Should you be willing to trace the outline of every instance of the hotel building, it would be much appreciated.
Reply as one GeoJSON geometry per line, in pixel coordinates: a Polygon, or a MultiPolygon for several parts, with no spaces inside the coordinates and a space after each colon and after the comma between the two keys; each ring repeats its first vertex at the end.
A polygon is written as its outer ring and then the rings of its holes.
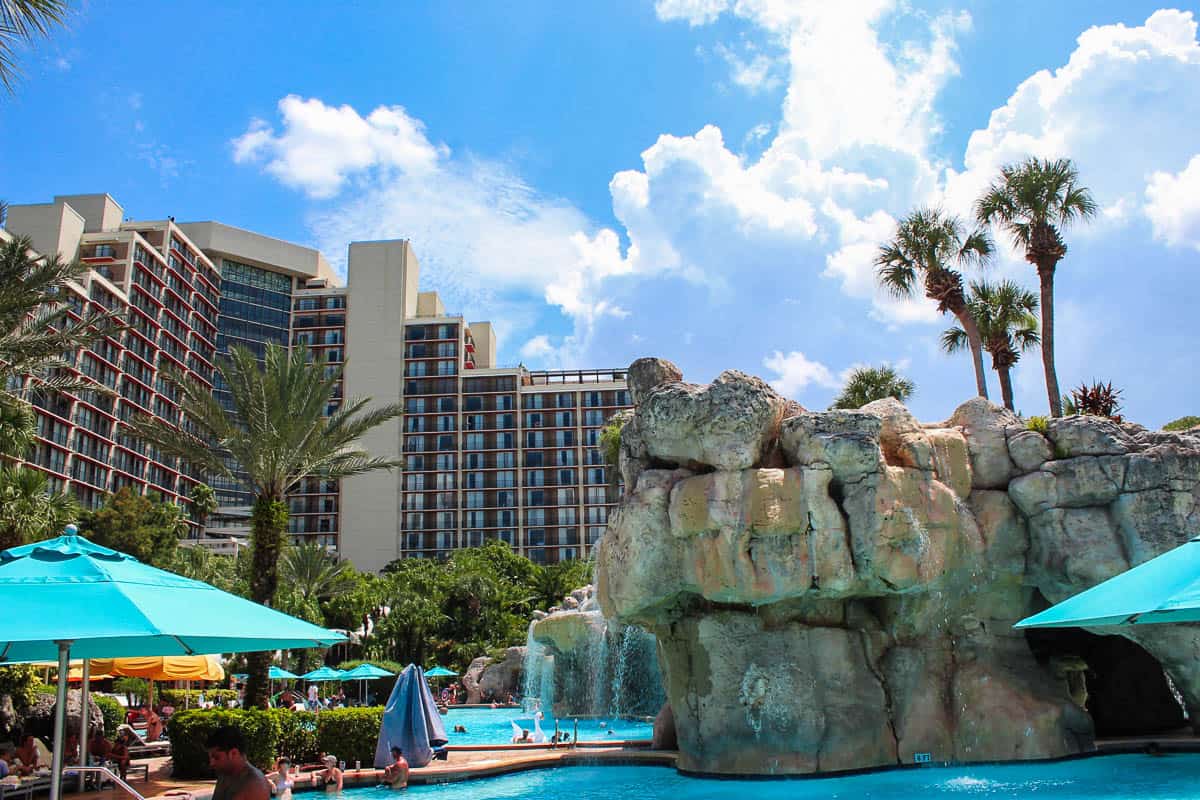
{"type": "MultiPolygon", "coordinates": [[[[530,371],[521,366],[497,367],[497,341],[491,325],[447,313],[437,293],[418,291],[419,264],[407,240],[351,243],[345,287],[318,251],[219,223],[122,223],[120,206],[107,195],[57,196],[51,204],[9,207],[8,231],[32,236],[37,250],[83,257],[94,266],[79,289],[80,301],[128,305],[132,328],[111,344],[113,374],[97,373],[121,392],[112,411],[112,437],[95,446],[87,403],[72,398],[60,414],[39,408],[39,447],[29,461],[92,506],[126,483],[182,501],[196,479],[120,434],[120,417],[136,407],[173,421],[179,418],[169,387],[158,378],[159,363],[172,363],[212,388],[217,399],[228,404],[228,394],[211,368],[213,358],[239,343],[261,354],[268,343],[306,346],[347,369],[332,411],[344,396],[403,403],[404,415],[370,432],[361,444],[373,454],[397,460],[403,467],[338,481],[305,478],[288,495],[292,541],[312,541],[340,553],[361,569],[378,570],[397,557],[446,557],[456,549],[498,538],[535,561],[548,563],[587,556],[606,526],[612,498],[598,440],[600,428],[629,401],[622,370],[530,371]],[[146,460],[136,476],[116,467],[134,457],[146,460]],[[132,370],[129,407],[124,407],[126,368],[132,370]]],[[[221,508],[207,524],[215,545],[247,536],[251,488],[236,480],[212,480],[221,508]]],[[[100,369],[82,352],[87,369],[100,369]]]]}

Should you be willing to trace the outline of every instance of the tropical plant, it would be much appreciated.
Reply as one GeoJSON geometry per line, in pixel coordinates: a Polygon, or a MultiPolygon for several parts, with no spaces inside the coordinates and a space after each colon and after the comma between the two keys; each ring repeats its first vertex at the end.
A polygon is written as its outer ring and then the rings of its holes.
{"type": "Polygon", "coordinates": [[[67,9],[67,0],[0,0],[0,82],[9,93],[13,92],[18,72],[15,60],[18,47],[32,40],[36,35],[47,36],[52,27],[64,25],[67,9]]]}
{"type": "Polygon", "coordinates": [[[1200,425],[1200,416],[1189,415],[1174,420],[1164,425],[1162,429],[1165,431],[1185,431],[1200,425]]]}
{"type": "MultiPolygon", "coordinates": [[[[62,356],[120,329],[118,313],[87,310],[75,315],[63,299],[68,293],[67,284],[79,278],[88,268],[81,262],[68,263],[57,257],[38,258],[33,254],[29,237],[17,237],[0,244],[0,386],[20,386],[12,395],[22,397],[44,392],[65,391],[104,391],[104,387],[89,379],[77,377],[68,371],[72,364],[62,356]],[[35,380],[24,381],[28,375],[35,380]]],[[[1,7],[12,0],[0,0],[1,7]]]]}
{"type": "MultiPolygon", "coordinates": [[[[984,281],[971,283],[967,300],[968,308],[978,327],[984,350],[991,355],[993,369],[998,372],[1004,406],[1014,411],[1011,370],[1018,362],[1022,353],[1037,346],[1039,342],[1037,312],[1038,300],[1035,294],[1012,281],[1005,280],[995,284],[984,281]]],[[[941,341],[943,349],[949,353],[961,351],[969,346],[968,334],[960,327],[951,327],[943,333],[941,341]]]]}
{"type": "Polygon", "coordinates": [[[1095,381],[1090,385],[1085,383],[1070,392],[1077,413],[1081,414],[1105,417],[1117,422],[1124,421],[1119,412],[1123,409],[1119,400],[1122,390],[1114,388],[1111,382],[1105,383],[1095,381]]]}
{"type": "Polygon", "coordinates": [[[1039,275],[1041,318],[1041,344],[1047,393],[1052,417],[1062,417],[1063,411],[1054,356],[1054,320],[1053,287],[1056,267],[1068,251],[1060,230],[1069,224],[1094,217],[1099,209],[1087,188],[1078,185],[1078,171],[1070,159],[1049,160],[1030,158],[1023,162],[1002,167],[1000,178],[991,184],[976,205],[976,217],[980,224],[997,226],[1008,233],[1025,252],[1025,259],[1035,266],[1039,275]]]}
{"type": "Polygon", "coordinates": [[[897,298],[908,298],[916,295],[918,284],[923,286],[925,296],[936,302],[939,313],[950,313],[955,317],[966,334],[975,372],[978,394],[986,398],[988,394],[981,352],[982,342],[976,323],[967,306],[960,268],[971,264],[982,265],[990,258],[994,246],[985,230],[967,231],[960,218],[935,209],[918,209],[901,221],[893,239],[880,247],[875,260],[878,280],[883,287],[897,298]]]}
{"type": "Polygon", "coordinates": [[[851,372],[841,392],[831,404],[830,409],[857,409],[871,402],[888,397],[892,397],[904,403],[916,390],[913,382],[899,374],[892,366],[886,364],[879,367],[858,367],[851,372]]]}
{"type": "MultiPolygon", "coordinates": [[[[269,344],[261,364],[251,350],[236,345],[227,358],[220,359],[217,369],[231,396],[231,410],[226,411],[204,384],[170,373],[168,379],[179,389],[181,410],[189,423],[180,429],[144,415],[131,422],[134,434],[165,453],[180,457],[209,474],[233,479],[239,471],[253,488],[255,496],[251,519],[252,571],[250,577],[250,597],[256,602],[273,605],[278,587],[279,559],[285,543],[288,515],[286,492],[308,474],[337,479],[399,465],[399,461],[373,456],[356,446],[362,435],[402,413],[402,406],[393,403],[367,411],[368,399],[351,399],[325,417],[343,376],[344,365],[328,365],[323,355],[313,356],[304,345],[290,350],[269,344]]],[[[256,653],[248,656],[247,706],[262,707],[267,701],[270,653],[256,653]]]]}
{"type": "Polygon", "coordinates": [[[214,491],[207,483],[197,483],[192,489],[189,496],[191,513],[199,528],[199,538],[204,538],[206,531],[206,523],[208,518],[219,509],[219,505],[214,491]]]}
{"type": "Polygon", "coordinates": [[[75,521],[81,511],[74,498],[69,495],[52,492],[46,473],[20,465],[0,468],[0,550],[59,535],[67,524],[75,521]]]}
{"type": "Polygon", "coordinates": [[[80,532],[93,542],[131,555],[143,562],[162,568],[171,567],[179,538],[187,533],[187,525],[183,510],[174,504],[163,500],[157,493],[139,494],[129,487],[124,487],[107,497],[103,506],[97,509],[83,512],[80,518],[80,532]]]}
{"type": "Polygon", "coordinates": [[[0,393],[0,459],[23,459],[34,444],[36,431],[36,417],[31,407],[22,400],[0,393]]]}
{"type": "Polygon", "coordinates": [[[331,555],[323,548],[314,544],[307,544],[286,549],[280,563],[280,574],[282,579],[287,582],[304,598],[319,601],[327,600],[334,595],[354,585],[353,567],[348,561],[341,561],[331,555]]]}

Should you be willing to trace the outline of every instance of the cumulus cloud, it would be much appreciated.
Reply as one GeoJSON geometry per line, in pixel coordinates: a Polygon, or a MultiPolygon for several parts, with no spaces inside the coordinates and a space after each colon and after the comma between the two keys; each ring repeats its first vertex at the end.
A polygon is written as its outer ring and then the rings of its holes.
{"type": "Polygon", "coordinates": [[[684,20],[693,26],[704,25],[717,19],[729,6],[728,0],[657,0],[655,7],[659,19],[666,20],[684,20]]]}
{"type": "Polygon", "coordinates": [[[1171,246],[1187,246],[1200,250],[1200,153],[1192,158],[1187,167],[1177,174],[1156,171],[1151,177],[1146,189],[1146,214],[1151,221],[1155,236],[1171,246]]]}
{"type": "Polygon", "coordinates": [[[811,385],[829,389],[838,389],[842,382],[826,365],[810,359],[802,352],[793,350],[785,354],[777,350],[762,360],[762,365],[777,375],[770,383],[781,394],[788,397],[797,397],[806,388],[811,385]]]}

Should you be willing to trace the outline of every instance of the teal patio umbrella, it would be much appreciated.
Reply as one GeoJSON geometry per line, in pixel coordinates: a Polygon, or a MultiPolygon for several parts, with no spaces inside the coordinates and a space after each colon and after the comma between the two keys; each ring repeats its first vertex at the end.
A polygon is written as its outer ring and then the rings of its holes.
{"type": "Polygon", "coordinates": [[[327,665],[300,676],[303,679],[310,682],[331,681],[336,681],[341,679],[343,675],[342,671],[327,666],[327,665]]]}
{"type": "Polygon", "coordinates": [[[89,542],[68,525],[65,536],[0,552],[0,608],[4,609],[5,622],[0,631],[0,664],[55,660],[59,663],[52,769],[51,800],[60,799],[67,684],[70,659],[204,654],[326,647],[342,640],[342,636],[199,582],[145,565],[133,557],[89,542]]]}
{"type": "Polygon", "coordinates": [[[439,665],[425,672],[424,674],[426,678],[433,677],[455,677],[459,674],[439,665]]]}
{"type": "Polygon", "coordinates": [[[1035,628],[1140,625],[1173,622],[1200,622],[1200,536],[1151,560],[1145,562],[1055,605],[1016,624],[1016,628],[1035,628]]]}
{"type": "Polygon", "coordinates": [[[356,680],[360,681],[360,702],[364,702],[366,681],[369,680],[389,677],[393,677],[395,674],[388,671],[368,663],[364,663],[342,673],[340,680],[345,681],[351,681],[356,680]]]}
{"type": "Polygon", "coordinates": [[[297,679],[301,677],[277,666],[271,665],[268,671],[268,679],[273,680],[297,679]]]}

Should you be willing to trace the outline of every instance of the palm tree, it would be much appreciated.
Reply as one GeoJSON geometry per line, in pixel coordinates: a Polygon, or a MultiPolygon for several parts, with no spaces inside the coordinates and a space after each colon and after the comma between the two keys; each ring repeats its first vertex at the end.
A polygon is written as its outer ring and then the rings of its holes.
{"type": "Polygon", "coordinates": [[[47,36],[52,26],[64,24],[67,8],[66,0],[0,0],[0,83],[12,94],[18,72],[14,52],[20,44],[30,41],[37,35],[47,36]]]}
{"type": "Polygon", "coordinates": [[[36,428],[36,418],[30,406],[19,399],[0,393],[0,461],[7,459],[23,459],[35,442],[36,428]]]}
{"type": "Polygon", "coordinates": [[[354,584],[351,565],[332,556],[323,548],[314,544],[307,544],[286,549],[280,563],[281,575],[304,600],[326,600],[354,584]]]}
{"type": "MultiPolygon", "coordinates": [[[[230,389],[232,408],[228,413],[203,384],[174,375],[170,378],[180,391],[180,406],[188,422],[178,429],[148,416],[136,417],[131,424],[134,434],[165,453],[178,456],[211,475],[233,478],[239,471],[251,485],[255,496],[251,519],[252,570],[250,580],[250,598],[265,605],[273,604],[278,586],[280,556],[284,546],[288,519],[286,492],[303,477],[313,475],[337,479],[395,466],[400,462],[373,456],[356,446],[361,435],[401,414],[401,405],[391,404],[367,411],[368,398],[350,400],[326,417],[343,373],[342,365],[328,365],[322,355],[314,358],[303,345],[290,350],[270,344],[261,365],[251,350],[237,346],[217,365],[222,381],[230,389]]],[[[267,699],[268,652],[249,655],[248,707],[262,707],[267,699]]]]}
{"type": "Polygon", "coordinates": [[[199,538],[204,538],[206,531],[206,523],[209,516],[217,511],[219,507],[214,491],[207,483],[198,483],[192,489],[189,496],[192,514],[199,528],[199,538]]]}
{"type": "Polygon", "coordinates": [[[68,391],[103,391],[104,387],[88,379],[75,377],[67,371],[71,364],[63,356],[119,330],[118,312],[97,312],[89,310],[76,315],[62,299],[70,293],[67,284],[80,278],[89,267],[81,262],[68,263],[57,257],[39,258],[33,253],[29,237],[17,237],[0,244],[0,386],[22,386],[14,394],[19,397],[41,392],[68,391]],[[25,376],[32,376],[35,380],[24,382],[25,376]]]}
{"type": "Polygon", "coordinates": [[[830,407],[832,409],[857,409],[871,402],[888,397],[893,397],[902,402],[908,399],[916,390],[912,381],[902,376],[892,367],[886,364],[879,367],[862,367],[854,369],[850,374],[841,392],[830,407]]]}
{"type": "Polygon", "coordinates": [[[1040,286],[1041,321],[1041,344],[1046,386],[1052,417],[1062,417],[1062,404],[1054,358],[1054,324],[1053,285],[1056,266],[1068,251],[1060,230],[1068,224],[1094,217],[1099,209],[1087,188],[1078,185],[1078,172],[1071,159],[1045,160],[1030,158],[1021,163],[1002,167],[1000,179],[992,183],[976,205],[976,218],[982,225],[994,224],[1008,232],[1025,251],[1026,260],[1037,267],[1040,286]]]}
{"type": "MultiPolygon", "coordinates": [[[[1012,281],[1005,280],[997,284],[973,282],[970,287],[968,306],[981,334],[984,349],[992,356],[992,368],[998,373],[1005,408],[1015,411],[1012,391],[1011,370],[1019,360],[1022,353],[1035,347],[1039,342],[1037,311],[1039,302],[1035,294],[1012,281]]],[[[950,354],[968,347],[966,332],[960,327],[951,327],[942,335],[942,348],[950,354]]]]}
{"type": "Polygon", "coordinates": [[[13,466],[0,468],[0,550],[58,535],[67,524],[76,520],[81,511],[72,496],[51,492],[47,476],[40,471],[26,467],[13,466]]]}
{"type": "Polygon", "coordinates": [[[993,248],[991,240],[983,229],[967,232],[959,218],[934,209],[919,209],[900,222],[894,239],[881,247],[875,261],[879,281],[894,297],[907,298],[915,295],[918,281],[923,283],[925,296],[937,302],[938,312],[953,314],[966,333],[975,371],[978,395],[988,398],[986,377],[982,361],[980,335],[966,304],[962,283],[962,274],[955,268],[974,263],[982,264],[990,257],[993,248]]]}

